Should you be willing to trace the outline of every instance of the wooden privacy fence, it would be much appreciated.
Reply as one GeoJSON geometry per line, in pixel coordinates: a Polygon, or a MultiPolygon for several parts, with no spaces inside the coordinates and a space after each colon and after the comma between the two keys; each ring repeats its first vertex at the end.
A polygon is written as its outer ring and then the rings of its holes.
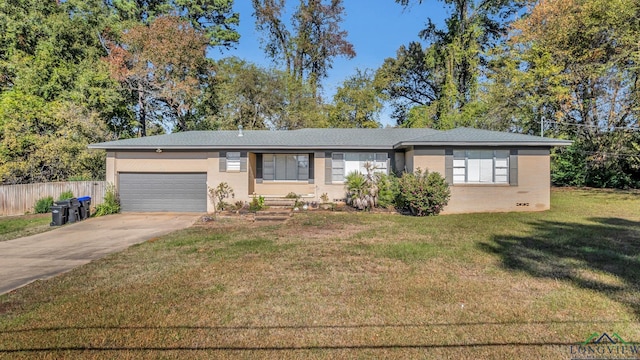
{"type": "Polygon", "coordinates": [[[34,206],[39,199],[49,196],[53,197],[54,201],[58,198],[61,193],[65,191],[71,191],[76,197],[91,196],[91,206],[102,203],[106,191],[107,183],[104,181],[74,181],[72,182],[62,182],[40,183],[13,185],[0,185],[0,216],[17,215],[34,212],[34,206]]]}

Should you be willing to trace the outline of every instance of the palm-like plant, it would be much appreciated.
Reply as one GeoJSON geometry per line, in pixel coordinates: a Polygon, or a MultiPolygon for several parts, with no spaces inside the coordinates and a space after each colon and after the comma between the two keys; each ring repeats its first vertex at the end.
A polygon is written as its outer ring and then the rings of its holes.
{"type": "Polygon", "coordinates": [[[376,181],[376,177],[374,173],[375,167],[369,163],[365,163],[365,169],[367,170],[367,174],[363,174],[357,171],[352,172],[347,175],[345,179],[346,181],[345,185],[347,189],[347,204],[359,210],[368,210],[377,206],[378,187],[376,181]]]}

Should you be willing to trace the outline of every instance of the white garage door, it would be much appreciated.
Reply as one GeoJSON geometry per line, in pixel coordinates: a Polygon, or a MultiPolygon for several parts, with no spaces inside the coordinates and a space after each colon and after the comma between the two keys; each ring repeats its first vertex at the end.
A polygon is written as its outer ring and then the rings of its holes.
{"type": "Polygon", "coordinates": [[[207,202],[206,173],[119,173],[119,193],[121,204],[121,210],[127,212],[206,212],[207,202]]]}

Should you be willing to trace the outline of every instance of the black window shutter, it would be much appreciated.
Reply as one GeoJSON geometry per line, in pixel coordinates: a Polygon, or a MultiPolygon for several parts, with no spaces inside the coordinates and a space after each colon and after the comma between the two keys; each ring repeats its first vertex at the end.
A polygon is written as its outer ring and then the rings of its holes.
{"type": "Polygon", "coordinates": [[[256,179],[258,183],[262,183],[263,179],[263,155],[261,154],[256,154],[256,179]]]}
{"type": "Polygon", "coordinates": [[[226,172],[226,152],[221,151],[220,153],[219,151],[219,171],[222,172],[226,172]]]}
{"type": "Polygon", "coordinates": [[[331,152],[325,152],[325,184],[332,184],[332,156],[331,152]]]}
{"type": "Polygon", "coordinates": [[[309,172],[308,177],[309,175],[308,182],[309,184],[313,184],[315,180],[314,167],[314,154],[312,153],[308,155],[309,161],[309,172]]]}
{"type": "Polygon", "coordinates": [[[448,184],[451,185],[453,184],[453,149],[451,148],[446,148],[445,151],[445,178],[448,184]]]}
{"type": "Polygon", "coordinates": [[[518,150],[516,149],[511,149],[510,153],[509,162],[509,184],[512,186],[517,186],[518,184],[518,150]]]}
{"type": "Polygon", "coordinates": [[[240,155],[240,172],[247,172],[247,152],[241,152],[240,155]]]}

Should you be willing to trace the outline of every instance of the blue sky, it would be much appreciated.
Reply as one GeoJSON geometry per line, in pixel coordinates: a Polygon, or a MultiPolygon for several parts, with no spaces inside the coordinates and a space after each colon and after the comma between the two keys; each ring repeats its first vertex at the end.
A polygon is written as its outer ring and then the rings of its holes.
{"type": "MultiPolygon", "coordinates": [[[[418,39],[418,32],[423,29],[428,17],[441,26],[443,18],[448,14],[443,2],[431,0],[418,5],[417,1],[406,9],[392,0],[343,0],[346,13],[343,19],[342,28],[348,32],[348,40],[353,44],[357,54],[355,58],[349,60],[342,57],[334,59],[333,67],[329,72],[329,77],[323,81],[325,98],[330,101],[337,87],[349,76],[355,74],[356,69],[377,69],[383,62],[385,58],[394,57],[398,48],[402,45],[418,39]]],[[[215,59],[224,56],[235,56],[268,68],[272,63],[265,55],[260,46],[260,35],[255,29],[255,22],[251,0],[235,0],[234,11],[240,13],[240,25],[238,29],[241,36],[240,42],[235,49],[214,54],[215,59]]],[[[380,119],[384,126],[393,122],[388,118],[388,110],[383,112],[380,119]]],[[[288,0],[289,6],[294,6],[299,2],[295,0],[288,0]]]]}

